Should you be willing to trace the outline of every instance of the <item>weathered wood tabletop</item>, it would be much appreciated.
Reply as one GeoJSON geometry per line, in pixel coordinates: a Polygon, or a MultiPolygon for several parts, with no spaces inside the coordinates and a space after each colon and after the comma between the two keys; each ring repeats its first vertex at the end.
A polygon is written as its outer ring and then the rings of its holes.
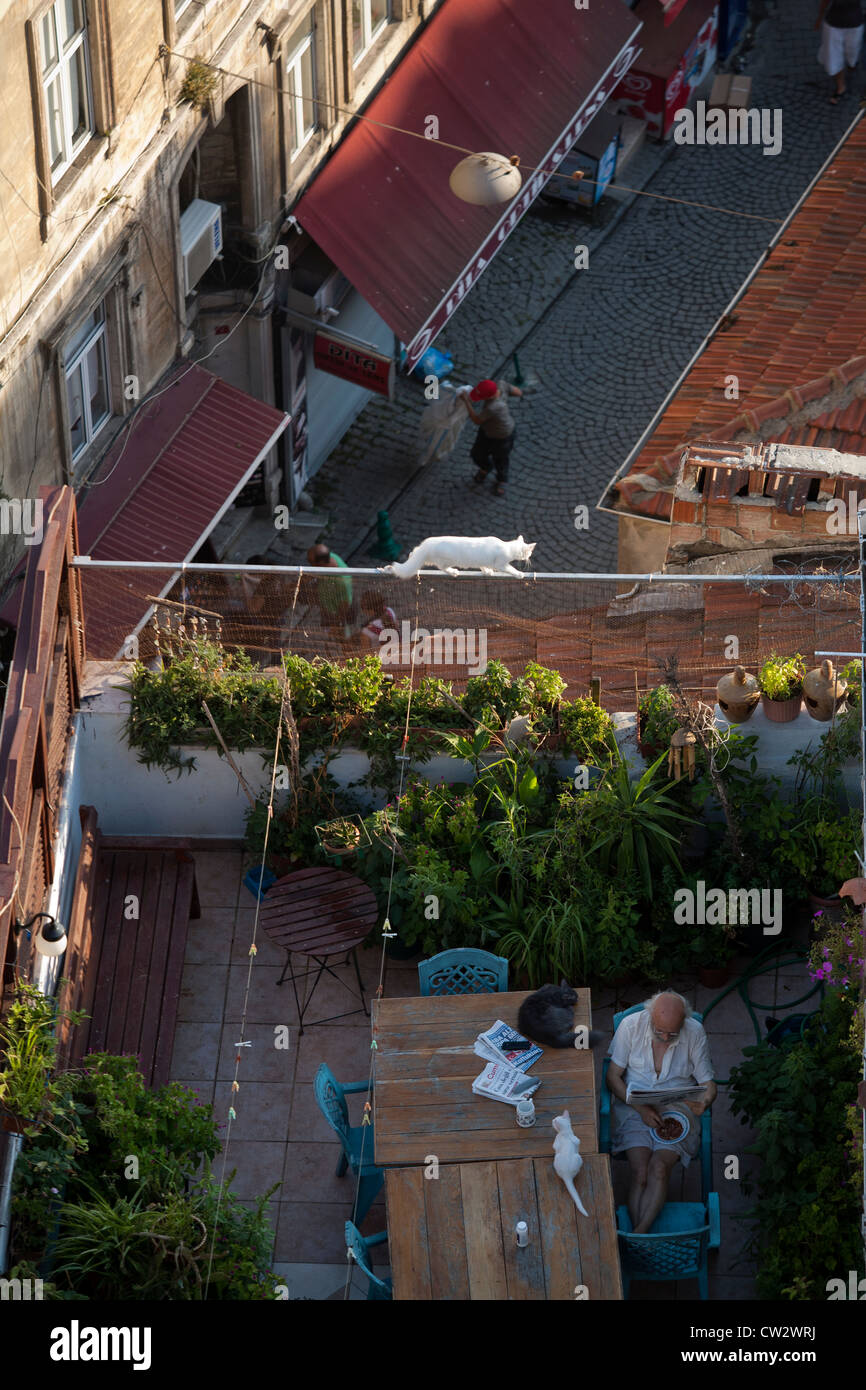
{"type": "MultiPolygon", "coordinates": [[[[476,1037],[499,1019],[514,1027],[525,992],[381,999],[374,1002],[375,1056],[375,1162],[379,1165],[418,1164],[434,1153],[440,1163],[548,1156],[552,1152],[552,1119],[567,1107],[584,1156],[598,1152],[594,1063],[590,1049],[547,1049],[528,1071],[543,1082],[533,1096],[538,1121],[533,1128],[518,1129],[513,1105],[472,1094],[471,1085],[486,1063],[473,1050],[476,1037]]],[[[590,991],[579,989],[574,1024],[590,1027],[590,991]]]]}
{"type": "Polygon", "coordinates": [[[439,1166],[438,1177],[425,1177],[424,1167],[388,1169],[385,1181],[389,1249],[395,1300],[574,1300],[622,1300],[622,1293],[609,1156],[596,1154],[586,1158],[575,1185],[589,1216],[582,1216],[553,1168],[552,1144],[548,1157],[439,1166]],[[528,1246],[517,1246],[515,1227],[520,1220],[527,1222],[528,1246]]]}

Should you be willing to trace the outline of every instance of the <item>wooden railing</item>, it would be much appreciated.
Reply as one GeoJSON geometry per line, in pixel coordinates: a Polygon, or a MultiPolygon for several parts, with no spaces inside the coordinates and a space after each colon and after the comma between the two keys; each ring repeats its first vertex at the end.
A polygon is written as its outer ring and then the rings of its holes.
{"type": "Polygon", "coordinates": [[[0,963],[0,998],[17,971],[26,971],[28,952],[26,941],[14,941],[13,924],[43,910],[54,871],[53,852],[72,717],[78,707],[85,652],[79,574],[69,563],[77,552],[76,504],[71,487],[39,489],[43,505],[43,540],[27,557],[15,645],[0,730],[0,963]]]}

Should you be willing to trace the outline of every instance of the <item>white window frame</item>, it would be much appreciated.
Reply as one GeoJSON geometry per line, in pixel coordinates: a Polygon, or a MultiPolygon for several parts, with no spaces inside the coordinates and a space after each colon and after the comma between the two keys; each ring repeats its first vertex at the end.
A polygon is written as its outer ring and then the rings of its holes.
{"type": "Polygon", "coordinates": [[[82,344],[77,348],[73,357],[63,359],[63,376],[69,427],[69,439],[70,457],[73,465],[81,459],[102,430],[112,418],[110,363],[107,338],[108,316],[104,300],[92,312],[99,312],[100,320],[82,344]],[[86,358],[96,344],[101,344],[102,361],[107,409],[106,414],[94,424],[90,412],[91,394],[89,388],[89,375],[86,358]],[[69,406],[69,380],[80,367],[82,378],[82,407],[85,438],[76,450],[73,446],[71,432],[72,422],[69,406]]]}
{"type": "Polygon", "coordinates": [[[62,156],[60,162],[50,170],[52,185],[56,184],[68,170],[79,152],[94,135],[94,108],[86,7],[82,1],[82,28],[62,47],[60,43],[60,28],[58,12],[64,0],[55,0],[40,17],[39,28],[42,97],[50,155],[50,131],[52,122],[49,89],[59,77],[60,81],[62,130],[61,135],[62,156]],[[73,140],[73,117],[71,101],[70,67],[81,47],[84,52],[84,75],[87,122],[86,128],[77,139],[73,140]],[[42,32],[42,23],[50,15],[53,25],[58,57],[49,69],[44,66],[47,58],[42,32]]]}
{"type": "Polygon", "coordinates": [[[193,0],[173,0],[173,11],[175,21],[178,21],[187,10],[193,2],[193,0]]]}
{"type": "MultiPolygon", "coordinates": [[[[353,57],[353,67],[357,67],[362,62],[377,39],[387,26],[392,16],[392,2],[388,0],[386,13],[374,31],[371,31],[371,0],[360,0],[362,15],[362,26],[363,45],[359,53],[353,57]]],[[[350,8],[351,17],[351,0],[349,0],[350,8]]]]}
{"type": "Polygon", "coordinates": [[[317,92],[316,54],[314,43],[314,32],[311,28],[303,41],[296,47],[286,61],[286,85],[290,95],[292,119],[292,137],[293,143],[298,133],[303,134],[299,144],[292,143],[291,154],[293,159],[302,151],[319,127],[316,102],[317,92]],[[302,58],[310,51],[313,89],[309,96],[305,98],[302,91],[302,58]],[[305,100],[313,103],[313,122],[309,129],[304,133],[304,110],[305,100]]]}

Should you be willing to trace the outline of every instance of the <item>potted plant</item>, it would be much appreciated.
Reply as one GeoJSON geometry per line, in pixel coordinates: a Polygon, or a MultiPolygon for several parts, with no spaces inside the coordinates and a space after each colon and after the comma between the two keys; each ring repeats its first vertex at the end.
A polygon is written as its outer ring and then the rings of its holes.
{"type": "Polygon", "coordinates": [[[610,765],[615,747],[615,727],[609,715],[589,697],[579,697],[572,701],[562,703],[559,710],[559,725],[563,751],[577,757],[582,764],[593,767],[605,767],[610,765]]]}
{"type": "Polygon", "coordinates": [[[668,751],[671,739],[678,726],[678,722],[673,696],[668,686],[661,684],[641,698],[638,705],[638,744],[642,756],[649,761],[654,761],[659,755],[668,751]]]}
{"type": "Polygon", "coordinates": [[[838,918],[842,913],[842,903],[837,890],[856,871],[858,851],[862,850],[862,824],[859,812],[848,812],[840,818],[834,814],[814,822],[811,829],[817,851],[808,896],[814,909],[821,908],[838,918]]]}
{"type": "Polygon", "coordinates": [[[860,812],[843,811],[829,798],[816,795],[803,802],[780,831],[778,853],[779,862],[791,869],[799,881],[801,893],[808,896],[814,910],[820,908],[837,917],[841,914],[842,904],[837,891],[839,886],[856,871],[856,855],[862,844],[860,812]]]}
{"type": "Polygon", "coordinates": [[[775,722],[789,722],[797,717],[801,710],[803,681],[806,671],[805,660],[800,653],[785,659],[772,652],[761,667],[758,678],[762,696],[762,705],[767,718],[775,722]]]}
{"type": "Polygon", "coordinates": [[[338,857],[348,856],[355,853],[363,843],[369,845],[369,838],[358,815],[348,817],[340,817],[314,827],[317,839],[323,851],[327,854],[338,857]]]}
{"type": "Polygon", "coordinates": [[[697,967],[699,982],[706,988],[722,988],[727,982],[730,975],[730,962],[736,951],[736,943],[733,929],[728,925],[719,925],[702,924],[697,928],[697,933],[691,940],[691,950],[693,959],[697,967]]]}

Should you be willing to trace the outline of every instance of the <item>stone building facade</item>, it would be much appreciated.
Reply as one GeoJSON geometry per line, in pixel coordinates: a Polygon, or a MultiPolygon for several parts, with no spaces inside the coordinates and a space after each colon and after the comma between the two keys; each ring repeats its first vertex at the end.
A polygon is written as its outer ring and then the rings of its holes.
{"type": "MultiPolygon", "coordinates": [[[[177,360],[206,360],[206,368],[266,402],[283,406],[274,355],[274,256],[292,204],[340,139],[353,111],[364,105],[435,7],[434,0],[200,0],[13,0],[0,13],[0,42],[5,74],[0,151],[0,488],[6,497],[33,497],[40,485],[68,482],[79,489],[94,473],[135,409],[177,360]]],[[[277,496],[276,463],[269,460],[269,502],[277,496]]]]}

